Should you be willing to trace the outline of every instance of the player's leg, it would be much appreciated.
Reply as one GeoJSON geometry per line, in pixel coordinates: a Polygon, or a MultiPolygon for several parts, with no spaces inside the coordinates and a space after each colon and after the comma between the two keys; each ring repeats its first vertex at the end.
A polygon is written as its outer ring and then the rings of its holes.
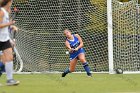
{"type": "Polygon", "coordinates": [[[10,45],[10,42],[9,41],[5,43],[3,51],[2,60],[3,61],[5,65],[5,69],[7,78],[7,85],[15,85],[19,84],[19,81],[15,81],[13,78],[13,52],[12,54],[13,51],[10,45]]]}
{"type": "Polygon", "coordinates": [[[4,71],[5,73],[5,68],[4,64],[0,61],[0,78],[2,74],[4,71]]]}
{"type": "Polygon", "coordinates": [[[89,65],[88,67],[88,62],[86,61],[85,54],[84,53],[80,53],[78,56],[78,57],[80,61],[81,62],[82,62],[84,68],[87,73],[88,76],[91,76],[90,69],[89,65]]]}
{"type": "Polygon", "coordinates": [[[13,77],[12,70],[13,72],[12,66],[13,68],[13,61],[12,63],[13,58],[12,57],[12,53],[11,48],[7,48],[9,49],[6,49],[3,51],[2,60],[4,62],[5,66],[5,68],[7,76],[7,80],[14,78],[13,77]]]}
{"type": "Polygon", "coordinates": [[[77,64],[77,60],[78,61],[76,57],[75,59],[71,60],[70,63],[70,68],[69,66],[70,72],[74,72],[77,64]]]}
{"type": "Polygon", "coordinates": [[[62,77],[65,77],[67,74],[75,71],[75,68],[78,60],[77,59],[76,57],[74,60],[73,58],[70,62],[70,64],[69,68],[68,68],[62,73],[62,77]]]}
{"type": "Polygon", "coordinates": [[[1,50],[0,52],[0,78],[2,74],[5,70],[4,65],[2,62],[2,59],[1,58],[3,53],[2,52],[1,50]]]}
{"type": "Polygon", "coordinates": [[[0,62],[0,78],[2,74],[2,70],[3,64],[4,63],[0,62]]]}

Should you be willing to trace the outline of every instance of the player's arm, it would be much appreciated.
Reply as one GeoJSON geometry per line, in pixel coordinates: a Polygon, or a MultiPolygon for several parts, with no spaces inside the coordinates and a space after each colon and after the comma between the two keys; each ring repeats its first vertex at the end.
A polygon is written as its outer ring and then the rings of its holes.
{"type": "Polygon", "coordinates": [[[70,45],[68,41],[66,39],[65,45],[69,52],[73,52],[73,50],[70,45]]]}
{"type": "Polygon", "coordinates": [[[3,28],[11,25],[15,23],[15,21],[11,21],[7,23],[2,23],[4,15],[3,11],[0,11],[0,28],[3,28]]]}
{"type": "Polygon", "coordinates": [[[77,50],[83,47],[83,42],[81,37],[79,36],[81,35],[76,34],[75,35],[78,39],[80,43],[80,45],[74,50],[77,50]]]}
{"type": "Polygon", "coordinates": [[[16,26],[12,25],[9,27],[13,30],[11,31],[16,31],[17,33],[18,29],[16,26]]]}

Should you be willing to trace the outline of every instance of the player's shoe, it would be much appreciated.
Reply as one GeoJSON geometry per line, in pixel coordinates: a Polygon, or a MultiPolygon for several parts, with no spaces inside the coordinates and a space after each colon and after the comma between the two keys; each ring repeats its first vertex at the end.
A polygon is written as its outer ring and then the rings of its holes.
{"type": "Polygon", "coordinates": [[[2,72],[0,72],[0,78],[2,76],[2,72]]]}
{"type": "Polygon", "coordinates": [[[88,77],[92,77],[92,74],[91,73],[87,73],[88,77]]]}
{"type": "Polygon", "coordinates": [[[13,79],[9,79],[11,80],[7,80],[7,86],[12,86],[17,85],[21,82],[19,81],[17,81],[13,79]]]}
{"type": "Polygon", "coordinates": [[[67,74],[63,72],[62,75],[62,77],[65,77],[67,74]]]}

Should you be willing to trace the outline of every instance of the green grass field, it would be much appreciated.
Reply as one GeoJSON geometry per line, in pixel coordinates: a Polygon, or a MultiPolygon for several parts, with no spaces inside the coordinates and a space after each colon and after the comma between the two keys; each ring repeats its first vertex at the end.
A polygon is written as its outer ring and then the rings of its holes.
{"type": "Polygon", "coordinates": [[[88,77],[84,74],[70,74],[64,78],[61,78],[61,74],[31,74],[27,75],[14,75],[15,79],[16,79],[21,81],[21,84],[17,86],[5,86],[6,82],[5,84],[5,75],[3,75],[0,79],[0,84],[1,82],[4,86],[1,86],[0,89],[0,93],[140,93],[140,74],[133,74],[121,75],[117,74],[112,75],[106,74],[94,74],[92,78],[88,77]]]}

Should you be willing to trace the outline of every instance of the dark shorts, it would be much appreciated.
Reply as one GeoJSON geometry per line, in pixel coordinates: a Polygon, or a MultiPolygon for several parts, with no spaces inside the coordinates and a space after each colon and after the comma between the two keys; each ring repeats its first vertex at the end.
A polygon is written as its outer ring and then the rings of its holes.
{"type": "Polygon", "coordinates": [[[10,41],[11,40],[9,40],[5,42],[1,42],[0,40],[0,50],[4,51],[2,50],[4,50],[12,47],[10,41]]]}

